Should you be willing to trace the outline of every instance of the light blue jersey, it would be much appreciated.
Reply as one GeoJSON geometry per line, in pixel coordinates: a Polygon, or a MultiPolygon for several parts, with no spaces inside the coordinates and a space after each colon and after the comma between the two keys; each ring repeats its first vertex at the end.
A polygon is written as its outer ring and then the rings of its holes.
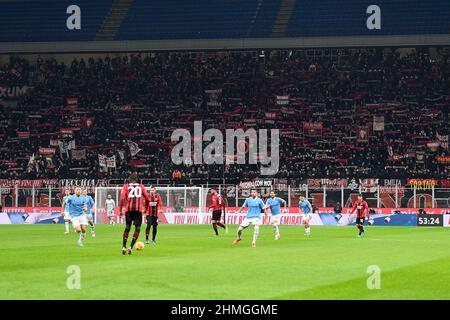
{"type": "Polygon", "coordinates": [[[270,207],[271,212],[272,216],[277,215],[281,213],[281,204],[285,203],[284,202],[284,200],[278,197],[274,197],[276,198],[268,198],[266,201],[266,206],[270,207]]]}
{"type": "Polygon", "coordinates": [[[80,216],[84,214],[83,209],[87,201],[86,197],[82,196],[70,195],[67,200],[67,204],[69,209],[69,212],[72,217],[76,217],[80,216]]]}
{"type": "Polygon", "coordinates": [[[310,202],[306,199],[303,201],[299,201],[299,206],[303,211],[304,214],[310,214],[311,212],[311,206],[310,202]]]}
{"type": "Polygon", "coordinates": [[[254,200],[251,196],[245,200],[245,201],[243,206],[248,208],[247,215],[247,219],[254,218],[260,218],[262,211],[264,208],[264,204],[262,200],[258,197],[257,196],[254,200]]]}
{"type": "Polygon", "coordinates": [[[91,214],[91,211],[94,206],[94,202],[93,198],[89,195],[88,195],[84,197],[86,198],[87,209],[86,214],[91,214]]]}
{"type": "Polygon", "coordinates": [[[71,195],[67,195],[63,197],[64,211],[66,213],[70,212],[69,211],[68,204],[67,205],[67,200],[70,196],[71,195]]]}

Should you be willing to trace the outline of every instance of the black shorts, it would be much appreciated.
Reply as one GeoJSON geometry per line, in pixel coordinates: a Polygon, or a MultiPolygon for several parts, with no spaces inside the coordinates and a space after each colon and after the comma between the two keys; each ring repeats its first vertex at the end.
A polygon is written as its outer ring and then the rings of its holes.
{"type": "Polygon", "coordinates": [[[363,217],[357,217],[356,220],[356,225],[363,225],[365,220],[365,218],[363,217]]]}
{"type": "Polygon", "coordinates": [[[146,219],[147,224],[154,225],[158,225],[158,220],[156,216],[148,215],[147,214],[146,219]]]}
{"type": "Polygon", "coordinates": [[[128,211],[130,212],[126,212],[125,216],[126,220],[126,224],[130,225],[133,224],[136,226],[140,226],[142,223],[142,213],[138,211],[128,211]]]}
{"type": "Polygon", "coordinates": [[[219,221],[220,221],[222,213],[222,210],[214,210],[212,213],[212,220],[219,221]]]}

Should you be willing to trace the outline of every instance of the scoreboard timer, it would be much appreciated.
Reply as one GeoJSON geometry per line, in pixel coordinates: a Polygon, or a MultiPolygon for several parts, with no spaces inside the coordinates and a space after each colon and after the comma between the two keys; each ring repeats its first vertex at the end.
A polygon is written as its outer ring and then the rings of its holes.
{"type": "Polygon", "coordinates": [[[445,215],[435,214],[418,214],[417,217],[417,226],[430,226],[443,227],[445,215]]]}

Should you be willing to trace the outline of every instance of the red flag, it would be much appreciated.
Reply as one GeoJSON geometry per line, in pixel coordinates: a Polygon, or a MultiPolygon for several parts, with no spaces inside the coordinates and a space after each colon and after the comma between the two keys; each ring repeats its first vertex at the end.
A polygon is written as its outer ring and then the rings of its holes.
{"type": "Polygon", "coordinates": [[[43,155],[54,155],[56,153],[56,149],[54,148],[50,148],[40,147],[39,149],[39,153],[43,155]]]}
{"type": "Polygon", "coordinates": [[[78,108],[78,98],[67,98],[66,100],[67,104],[67,108],[70,110],[74,110],[78,108]]]}

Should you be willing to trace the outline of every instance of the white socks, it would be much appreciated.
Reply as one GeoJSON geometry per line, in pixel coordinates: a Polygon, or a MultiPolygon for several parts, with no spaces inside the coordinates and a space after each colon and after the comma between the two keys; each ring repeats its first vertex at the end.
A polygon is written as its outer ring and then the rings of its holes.
{"type": "Polygon", "coordinates": [[[279,229],[278,224],[274,224],[273,226],[275,230],[275,236],[279,236],[279,229]]]}
{"type": "Polygon", "coordinates": [[[80,233],[80,237],[79,240],[80,242],[84,241],[86,237],[86,233],[80,233]]]}
{"type": "Polygon", "coordinates": [[[65,221],[65,232],[68,233],[69,233],[69,221],[65,221]]]}
{"type": "Polygon", "coordinates": [[[257,228],[255,225],[254,230],[253,239],[253,243],[256,243],[257,237],[258,239],[259,231],[259,225],[257,228]]]}
{"type": "Polygon", "coordinates": [[[237,236],[238,240],[241,240],[243,228],[242,228],[240,225],[238,229],[237,236]]]}
{"type": "Polygon", "coordinates": [[[311,231],[310,232],[310,227],[306,227],[308,228],[305,228],[305,231],[307,235],[310,235],[311,231]]]}

